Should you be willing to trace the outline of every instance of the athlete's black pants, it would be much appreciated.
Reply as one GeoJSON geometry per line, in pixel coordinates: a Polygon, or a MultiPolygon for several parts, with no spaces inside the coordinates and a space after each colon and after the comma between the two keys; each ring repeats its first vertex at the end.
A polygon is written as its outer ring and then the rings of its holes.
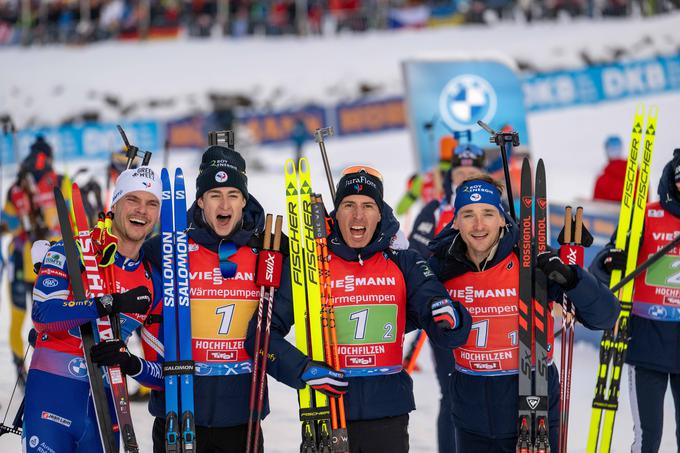
{"type": "MultiPolygon", "coordinates": [[[[456,428],[455,437],[456,451],[460,452],[489,453],[516,453],[517,437],[496,439],[480,436],[456,428]]],[[[550,426],[550,439],[551,453],[558,453],[559,441],[559,426],[550,426]]]]}
{"type": "MultiPolygon", "coordinates": [[[[196,426],[196,453],[241,453],[246,451],[247,441],[247,424],[230,427],[208,427],[196,426]]],[[[153,453],[165,453],[165,419],[161,418],[156,418],[154,422],[152,435],[153,441],[153,453]]],[[[261,430],[259,441],[260,444],[259,451],[264,452],[262,432],[261,430]]]]}
{"type": "Polygon", "coordinates": [[[348,422],[348,432],[350,448],[350,453],[375,453],[379,452],[402,453],[408,453],[409,449],[408,422],[409,418],[408,414],[399,416],[382,418],[373,420],[353,421],[348,422]]]}
{"type": "Polygon", "coordinates": [[[675,405],[676,439],[678,448],[680,448],[680,374],[673,374],[651,370],[637,366],[629,366],[629,390],[634,426],[634,441],[631,449],[631,453],[655,453],[659,451],[663,430],[664,398],[669,382],[675,405]]]}

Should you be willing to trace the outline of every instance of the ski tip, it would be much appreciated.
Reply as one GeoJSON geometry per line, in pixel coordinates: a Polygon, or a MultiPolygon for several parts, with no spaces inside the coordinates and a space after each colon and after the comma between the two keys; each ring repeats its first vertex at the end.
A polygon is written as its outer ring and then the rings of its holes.
{"type": "Polygon", "coordinates": [[[167,168],[162,168],[161,171],[161,179],[162,181],[167,180],[169,181],[169,172],[167,168]]]}
{"type": "Polygon", "coordinates": [[[537,166],[537,172],[545,172],[545,166],[544,162],[542,158],[541,157],[538,161],[537,166]]]}
{"type": "Polygon", "coordinates": [[[285,161],[284,168],[286,175],[295,175],[295,164],[294,159],[290,158],[285,161]]]}
{"type": "Polygon", "coordinates": [[[651,105],[648,111],[648,119],[652,119],[656,120],[659,114],[659,107],[655,105],[651,105]]]}
{"type": "Polygon", "coordinates": [[[181,168],[177,167],[175,171],[175,179],[184,179],[184,177],[183,172],[181,168]]]}
{"type": "Polygon", "coordinates": [[[524,157],[523,159],[522,166],[522,173],[531,171],[530,162],[528,157],[524,157]]]}
{"type": "Polygon", "coordinates": [[[645,111],[645,107],[644,103],[641,103],[636,105],[635,115],[638,116],[644,116],[645,111]]]}
{"type": "Polygon", "coordinates": [[[299,169],[300,173],[307,173],[309,169],[309,166],[307,158],[303,157],[299,159],[299,169]]]}

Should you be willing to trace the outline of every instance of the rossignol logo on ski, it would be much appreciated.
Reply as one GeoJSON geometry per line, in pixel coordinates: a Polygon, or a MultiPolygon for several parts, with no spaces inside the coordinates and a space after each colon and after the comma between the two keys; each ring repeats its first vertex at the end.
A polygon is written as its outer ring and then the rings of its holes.
{"type": "Polygon", "coordinates": [[[530,397],[526,397],[526,401],[529,407],[533,410],[535,410],[538,406],[540,402],[540,398],[535,396],[528,396],[530,397]]]}

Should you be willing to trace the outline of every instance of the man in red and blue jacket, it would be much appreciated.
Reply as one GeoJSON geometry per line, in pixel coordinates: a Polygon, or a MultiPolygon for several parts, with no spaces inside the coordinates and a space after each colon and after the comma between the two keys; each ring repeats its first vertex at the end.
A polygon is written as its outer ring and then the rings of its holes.
{"type": "MultiPolygon", "coordinates": [[[[515,222],[506,213],[501,201],[502,188],[489,177],[479,176],[464,182],[457,189],[454,220],[435,239],[431,245],[433,253],[429,263],[454,300],[460,300],[472,316],[472,331],[465,345],[451,352],[455,358],[455,369],[449,381],[449,394],[451,399],[457,452],[514,452],[516,448],[518,412],[518,302],[519,270],[517,250],[519,230],[515,222]]],[[[548,276],[548,297],[550,301],[561,301],[565,292],[575,305],[577,320],[590,329],[605,329],[613,327],[619,312],[618,302],[608,289],[582,268],[565,265],[553,251],[539,255],[536,266],[548,276]]],[[[550,362],[548,376],[550,445],[557,452],[559,420],[559,380],[556,366],[550,362]]],[[[553,340],[553,323],[551,315],[548,319],[549,345],[549,361],[552,362],[553,340]]]]}
{"type": "MultiPolygon", "coordinates": [[[[415,409],[412,380],[402,368],[404,333],[422,327],[439,347],[453,348],[464,343],[469,333],[471,318],[461,304],[452,301],[423,258],[413,251],[392,249],[390,244],[400,228],[391,208],[384,202],[382,176],[370,167],[356,166],[346,169],[338,183],[335,201],[336,210],[330,214],[332,227],[328,240],[330,273],[341,370],[349,383],[344,400],[350,450],[354,453],[385,451],[403,453],[408,451],[408,413],[415,409]]],[[[291,300],[290,269],[285,267],[279,292],[275,300],[268,372],[276,378],[293,375],[304,376],[310,359],[284,339],[294,322],[293,304],[301,302],[291,300]]],[[[342,394],[346,388],[330,383],[327,393],[342,394]]],[[[252,321],[247,342],[251,348],[255,327],[252,321]]],[[[296,387],[301,388],[305,382],[299,381],[296,387]]]]}
{"type": "MultiPolygon", "coordinates": [[[[58,242],[51,246],[44,257],[33,292],[32,318],[38,335],[28,374],[25,403],[24,436],[26,451],[91,452],[102,451],[79,332],[79,325],[113,314],[121,313],[121,340],[110,340],[95,345],[92,350],[92,359],[101,365],[112,365],[111,356],[115,357],[123,372],[145,385],[152,385],[161,376],[161,367],[126,353],[124,343],[134,330],[144,326],[150,308],[153,291],[152,279],[141,248],[146,237],[153,229],[160,212],[160,181],[148,167],[123,172],[118,180],[112,206],[114,214],[112,233],[119,239],[114,261],[115,289],[111,294],[84,300],[74,300],[71,290],[63,242],[58,242]]],[[[116,420],[111,394],[107,392],[112,420],[116,420]]]]}

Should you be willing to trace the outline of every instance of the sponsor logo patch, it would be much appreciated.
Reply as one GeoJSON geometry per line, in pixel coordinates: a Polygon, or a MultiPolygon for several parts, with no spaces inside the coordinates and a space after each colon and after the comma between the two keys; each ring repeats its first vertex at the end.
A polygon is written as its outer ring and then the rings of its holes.
{"type": "Polygon", "coordinates": [[[54,278],[45,278],[42,283],[45,287],[52,288],[58,285],[59,281],[54,278]]]}
{"type": "Polygon", "coordinates": [[[223,171],[218,171],[215,176],[215,180],[219,183],[222,183],[227,181],[228,177],[227,173],[223,171]]]}
{"type": "Polygon", "coordinates": [[[40,275],[42,276],[46,275],[48,276],[52,276],[61,278],[66,279],[68,278],[68,274],[65,272],[57,269],[45,267],[42,267],[40,271],[40,275]]]}
{"type": "Polygon", "coordinates": [[[63,269],[65,265],[66,261],[66,257],[62,254],[53,251],[49,251],[45,256],[44,263],[63,269]]]}
{"type": "Polygon", "coordinates": [[[71,427],[72,421],[63,417],[57,415],[46,411],[41,412],[41,418],[47,420],[60,424],[67,427],[71,427]]]}

